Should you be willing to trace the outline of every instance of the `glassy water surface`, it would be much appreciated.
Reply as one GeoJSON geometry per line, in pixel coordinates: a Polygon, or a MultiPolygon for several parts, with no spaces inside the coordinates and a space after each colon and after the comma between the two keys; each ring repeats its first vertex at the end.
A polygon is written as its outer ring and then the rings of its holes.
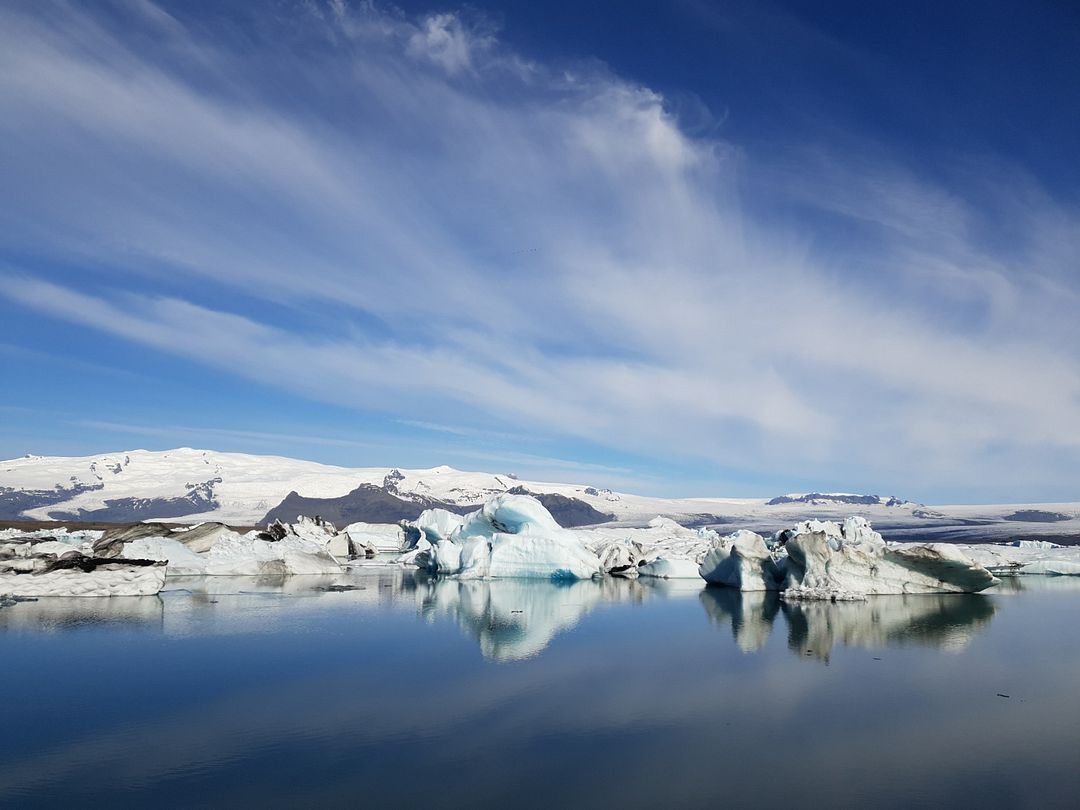
{"type": "Polygon", "coordinates": [[[297,577],[282,583],[226,578],[172,581],[160,598],[40,601],[1,609],[0,807],[225,807],[374,806],[379,807],[776,806],[793,802],[810,806],[1073,807],[1080,796],[1080,585],[1068,578],[1011,580],[987,595],[879,597],[864,603],[789,605],[770,595],[701,587],[699,583],[612,580],[561,585],[522,581],[463,582],[432,580],[401,569],[374,568],[336,579],[297,577]],[[357,588],[343,592],[319,590],[342,582],[357,588]]]}

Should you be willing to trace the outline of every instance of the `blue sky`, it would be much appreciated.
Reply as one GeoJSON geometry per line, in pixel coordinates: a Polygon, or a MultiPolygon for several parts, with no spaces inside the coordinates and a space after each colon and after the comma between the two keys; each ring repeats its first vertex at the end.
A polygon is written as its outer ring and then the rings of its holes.
{"type": "Polygon", "coordinates": [[[663,494],[763,495],[811,489],[867,490],[930,501],[1080,500],[1080,104],[1080,12],[1064,3],[836,4],[746,2],[378,4],[356,2],[128,3],[13,2],[0,9],[0,356],[8,383],[0,403],[0,457],[185,446],[288,455],[348,465],[459,466],[663,494]]]}

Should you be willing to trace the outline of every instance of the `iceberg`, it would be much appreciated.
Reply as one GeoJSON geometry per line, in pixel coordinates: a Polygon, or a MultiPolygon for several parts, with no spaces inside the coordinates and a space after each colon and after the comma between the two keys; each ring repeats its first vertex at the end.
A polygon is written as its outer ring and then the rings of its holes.
{"type": "Polygon", "coordinates": [[[689,529],[668,518],[656,517],[651,520],[646,528],[598,528],[581,532],[587,545],[604,561],[605,571],[626,577],[639,576],[673,579],[700,579],[698,568],[719,534],[710,529],[689,529]]]}
{"type": "Polygon", "coordinates": [[[405,532],[400,524],[379,524],[363,522],[354,522],[345,527],[342,531],[353,545],[352,557],[367,556],[369,550],[379,553],[396,552],[401,551],[405,544],[405,532]]]}
{"type": "Polygon", "coordinates": [[[163,587],[166,575],[166,565],[152,560],[96,557],[88,544],[76,545],[38,536],[22,538],[10,537],[0,544],[0,593],[13,597],[85,597],[140,596],[157,594],[163,587]]]}
{"type": "Polygon", "coordinates": [[[693,559],[660,556],[638,566],[638,576],[664,579],[700,579],[699,570],[700,564],[693,559]]]}
{"type": "Polygon", "coordinates": [[[166,569],[164,565],[138,566],[127,560],[110,560],[88,571],[76,568],[55,570],[39,573],[20,573],[0,572],[0,593],[16,597],[85,597],[150,596],[160,592],[165,583],[166,569]]]}
{"type": "Polygon", "coordinates": [[[961,545],[956,547],[994,573],[1000,575],[1080,576],[1080,546],[1064,546],[1046,541],[1019,540],[1008,544],[961,545]]]}
{"type": "MultiPolygon", "coordinates": [[[[168,530],[165,535],[137,536],[122,543],[122,553],[126,556],[168,562],[170,574],[176,576],[273,576],[335,574],[343,570],[340,560],[348,558],[348,536],[335,531],[332,524],[301,518],[294,524],[273,523],[266,531],[241,534],[218,524],[212,529],[200,532],[201,526],[188,530],[168,530]]],[[[106,541],[114,548],[107,535],[98,542],[106,541]]]]}
{"type": "Polygon", "coordinates": [[[482,508],[463,517],[441,510],[429,510],[423,513],[413,525],[417,531],[413,533],[416,553],[406,557],[430,572],[466,578],[518,577],[563,580],[588,579],[603,573],[599,557],[584,544],[577,533],[561,527],[538,500],[528,495],[500,494],[487,499],[482,508]]]}
{"type": "Polygon", "coordinates": [[[785,574],[774,558],[763,537],[747,530],[740,530],[732,534],[716,539],[699,566],[699,574],[706,582],[723,585],[746,591],[779,590],[785,574]]]}
{"type": "Polygon", "coordinates": [[[824,599],[839,600],[862,599],[869,595],[919,593],[975,593],[1000,582],[986,568],[974,561],[955,546],[940,543],[887,545],[862,517],[850,517],[840,526],[833,522],[808,521],[798,525],[784,546],[787,556],[784,566],[785,584],[784,599],[824,599]]]}

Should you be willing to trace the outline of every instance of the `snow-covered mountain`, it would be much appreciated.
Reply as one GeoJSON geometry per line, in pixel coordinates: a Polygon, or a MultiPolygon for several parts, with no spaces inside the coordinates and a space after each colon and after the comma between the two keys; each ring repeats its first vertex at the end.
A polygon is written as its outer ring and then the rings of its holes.
{"type": "Polygon", "coordinates": [[[1010,537],[1080,538],[1080,503],[929,507],[891,496],[815,492],[754,499],[706,498],[668,499],[620,493],[590,485],[524,481],[511,474],[461,471],[445,466],[427,469],[347,468],[288,458],[180,448],[166,451],[133,450],[86,457],[26,457],[0,462],[0,519],[131,521],[158,520],[185,522],[214,520],[236,525],[254,525],[279,516],[292,521],[299,514],[318,514],[338,523],[362,520],[389,522],[412,517],[432,505],[465,512],[494,494],[511,491],[535,494],[564,525],[603,523],[643,524],[658,514],[691,526],[707,524],[773,530],[807,518],[834,519],[857,513],[869,519],[891,539],[940,539],[964,541],[1010,537]]]}
{"type": "Polygon", "coordinates": [[[514,475],[459,471],[446,466],[415,470],[387,468],[346,468],[287,458],[180,448],[167,451],[133,450],[86,457],[55,457],[29,456],[0,462],[0,516],[4,518],[91,520],[118,522],[142,520],[211,520],[244,525],[260,522],[289,496],[315,508],[323,501],[337,501],[357,492],[381,494],[384,507],[411,503],[422,509],[432,505],[448,507],[474,507],[493,494],[512,490],[566,499],[595,511],[596,523],[613,519],[620,496],[608,490],[586,486],[519,481],[514,475]]]}

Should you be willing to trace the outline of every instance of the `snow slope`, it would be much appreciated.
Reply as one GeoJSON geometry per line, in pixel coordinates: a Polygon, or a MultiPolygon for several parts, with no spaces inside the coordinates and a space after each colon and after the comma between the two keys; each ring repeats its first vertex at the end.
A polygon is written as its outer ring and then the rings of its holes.
{"type": "Polygon", "coordinates": [[[614,517],[612,525],[643,526],[660,514],[685,526],[720,525],[725,532],[745,527],[765,534],[807,519],[840,520],[854,514],[867,518],[889,540],[907,541],[946,540],[962,542],[1047,537],[1080,537],[1080,503],[929,507],[892,497],[859,496],[848,493],[811,493],[752,499],[706,498],[665,499],[614,492],[590,485],[523,481],[510,474],[462,471],[443,466],[428,469],[346,468],[287,458],[181,448],[167,451],[136,450],[84,457],[27,457],[0,462],[0,510],[0,517],[11,519],[17,514],[40,521],[62,513],[65,518],[122,522],[150,520],[185,522],[212,520],[237,525],[254,525],[293,491],[307,498],[340,498],[362,485],[374,486],[405,501],[435,501],[476,509],[490,496],[522,488],[531,494],[552,494],[572,498],[614,517]]]}

